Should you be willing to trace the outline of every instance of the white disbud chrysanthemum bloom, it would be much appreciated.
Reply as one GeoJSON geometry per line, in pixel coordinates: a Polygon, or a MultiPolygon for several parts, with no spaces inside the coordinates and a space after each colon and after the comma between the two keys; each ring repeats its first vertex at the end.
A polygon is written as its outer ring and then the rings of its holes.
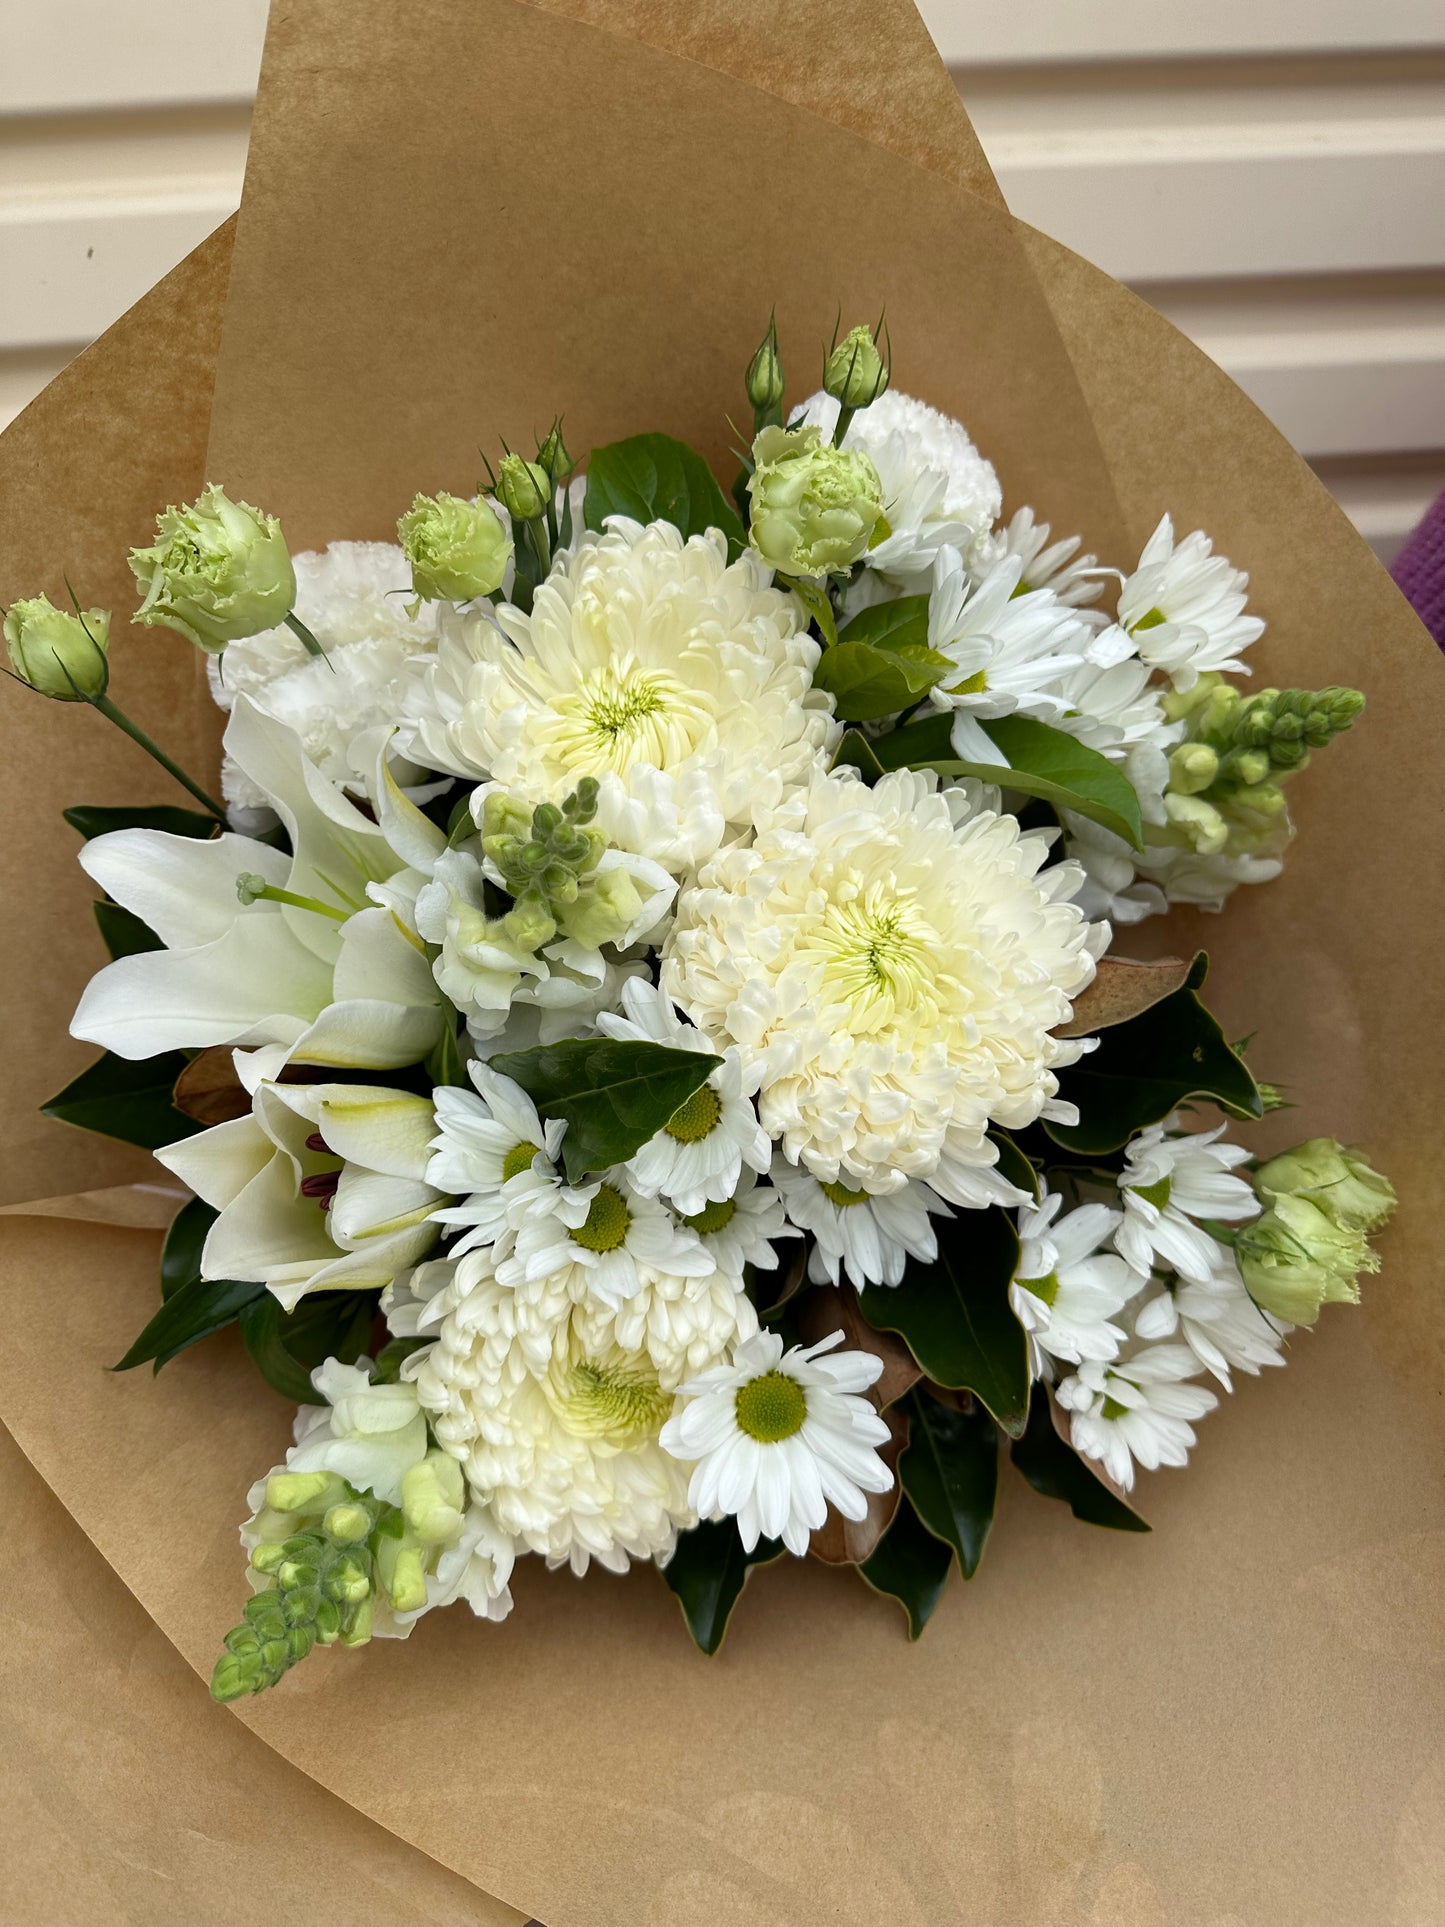
{"type": "Polygon", "coordinates": [[[1052,1036],[1091,977],[1106,931],[1091,928],[1068,898],[1081,879],[1072,865],[1055,865],[1040,878],[1048,840],[1020,832],[1016,819],[978,808],[970,791],[940,788],[932,773],[892,772],[871,789],[843,772],[814,780],[801,831],[770,832],[719,853],[684,894],[664,950],[662,982],[669,995],[717,1047],[737,1044],[746,1063],[761,1067],[760,1112],[765,1130],[818,1179],[876,1192],[901,1189],[912,1175],[932,1179],[942,1166],[988,1168],[997,1161],[987,1126],[1024,1127],[1057,1098],[1056,1070],[1081,1056],[1081,1046],[1052,1036]]]}
{"type": "Polygon", "coordinates": [[[813,1345],[784,1351],[782,1337],[763,1330],[738,1346],[733,1362],[705,1373],[679,1388],[680,1409],[661,1429],[663,1449],[694,1466],[687,1497],[702,1517],[735,1516],[744,1550],[752,1552],[761,1538],[779,1538],[796,1556],[807,1553],[810,1536],[825,1523],[829,1502],[846,1518],[860,1521],[866,1514],[866,1495],[890,1490],[894,1477],[875,1449],[889,1440],[889,1428],[862,1393],[879,1378],[883,1361],[869,1352],[830,1353],[844,1339],[841,1330],[813,1345]]]}
{"type": "Polygon", "coordinates": [[[1018,713],[1054,722],[1068,706],[1059,686],[1068,673],[1082,667],[1090,632],[1085,622],[1050,589],[1020,590],[1022,557],[1000,559],[975,585],[956,550],[943,548],[935,561],[929,605],[928,645],[951,660],[957,673],[947,675],[928,692],[935,707],[989,718],[1018,713]]]}
{"type": "MultiPolygon", "coordinates": [[[[257,708],[295,731],[309,757],[330,779],[360,792],[364,784],[349,755],[352,740],[364,730],[394,722],[402,696],[403,672],[409,658],[433,648],[437,622],[435,606],[423,604],[412,617],[411,573],[399,546],[379,542],[336,542],[320,553],[301,553],[293,558],[297,587],[296,614],[324,647],[326,661],[311,656],[293,630],[283,625],[230,643],[224,653],[206,658],[212,694],[219,707],[229,711],[238,695],[248,696],[257,708]]],[[[269,799],[237,761],[227,756],[222,765],[223,796],[230,806],[249,810],[269,807],[269,799]]],[[[403,766],[398,774],[403,782],[421,773],[403,766]]]]}
{"type": "Polygon", "coordinates": [[[716,1267],[690,1228],[677,1222],[659,1201],[638,1191],[621,1169],[614,1169],[578,1188],[561,1187],[553,1196],[531,1195],[516,1212],[511,1250],[498,1269],[503,1284],[533,1284],[546,1279],[575,1303],[591,1298],[612,1309],[641,1289],[644,1268],[692,1279],[708,1276],[716,1267]]]}
{"type": "Polygon", "coordinates": [[[1169,675],[1176,690],[1190,689],[1204,671],[1248,671],[1241,654],[1264,632],[1264,621],[1245,614],[1248,576],[1214,553],[1210,539],[1197,530],[1176,544],[1171,517],[1165,515],[1145,546],[1136,569],[1123,581],[1118,600],[1118,623],[1131,634],[1141,657],[1148,665],[1169,675]]]}
{"type": "Polygon", "coordinates": [[[714,1366],[730,1355],[734,1346],[758,1331],[758,1318],[739,1269],[717,1265],[703,1275],[642,1267],[638,1290],[613,1306],[590,1297],[577,1308],[574,1327],[592,1350],[602,1351],[613,1345],[626,1352],[645,1356],[665,1391],[672,1392],[686,1378],[714,1366]]]}
{"type": "Polygon", "coordinates": [[[1225,1126],[1208,1133],[1177,1135],[1181,1124],[1177,1113],[1160,1124],[1146,1128],[1130,1141],[1118,1183],[1124,1208],[1123,1221],[1115,1235],[1116,1248],[1137,1273],[1146,1278],[1157,1263],[1191,1281],[1207,1283],[1219,1268],[1225,1248],[1194,1220],[1242,1221],[1256,1216],[1262,1208],[1249,1182],[1230,1174],[1250,1158],[1247,1150],[1220,1142],[1225,1126]]]}
{"type": "Polygon", "coordinates": [[[1071,1441],[1078,1452],[1101,1463],[1114,1482],[1126,1491],[1133,1487],[1135,1462],[1151,1471],[1161,1466],[1184,1466],[1196,1439],[1192,1424],[1219,1404],[1215,1393],[1187,1381],[1200,1370],[1199,1360],[1186,1345],[1158,1345],[1144,1349],[1126,1362],[1086,1361],[1057,1388],[1058,1403],[1071,1413],[1071,1441]]]}
{"type": "MultiPolygon", "coordinates": [[[[729,1046],[723,1053],[723,1064],[674,1114],[667,1124],[634,1155],[625,1168],[637,1190],[667,1199],[681,1216],[689,1217],[734,1196],[744,1163],[755,1172],[767,1171],[772,1146],[758,1119],[751,1099],[759,1078],[755,1065],[745,1072],[740,1052],[729,1046]]],[[[598,1030],[612,1038],[653,1043],[701,1054],[713,1054],[712,1044],[700,1031],[680,1019],[665,992],[645,981],[635,978],[622,987],[624,1015],[601,1013],[597,1019],[598,1030]]]]}
{"type": "Polygon", "coordinates": [[[1121,1257],[1103,1250],[1123,1215],[1100,1204],[1084,1204],[1061,1218],[1062,1196],[1045,1193],[1038,1204],[1025,1206],[1019,1213],[1020,1256],[1015,1278],[1010,1287],[1010,1304],[1028,1336],[1033,1376],[1051,1378],[1053,1360],[1076,1364],[1086,1359],[1104,1361],[1115,1358],[1126,1334],[1110,1321],[1140,1288],[1140,1281],[1121,1257]]]}
{"type": "Polygon", "coordinates": [[[509,1227],[509,1216],[535,1194],[558,1185],[554,1165],[566,1127],[564,1120],[542,1122],[531,1099],[517,1084],[476,1059],[467,1066],[476,1093],[458,1087],[438,1087],[433,1094],[437,1134],[431,1141],[427,1181],[460,1201],[435,1213],[435,1221],[451,1228],[465,1228],[465,1235],[449,1249],[455,1258],[479,1244],[495,1244],[509,1227]]]}
{"type": "MultiPolygon", "coordinates": [[[[924,589],[938,550],[946,544],[971,559],[976,548],[988,552],[990,532],[1002,509],[1002,489],[992,464],[977,450],[962,425],[910,395],[890,388],[852,419],[844,445],[869,456],[880,478],[889,533],[862,558],[869,573],[881,573],[917,591],[924,589]]],[[[837,420],[839,402],[822,391],[809,398],[791,418],[793,424],[814,423],[831,439],[837,420]]]]}
{"type": "Polygon", "coordinates": [[[950,1207],[924,1182],[912,1179],[902,1189],[874,1194],[834,1182],[820,1181],[777,1153],[771,1174],[791,1222],[814,1237],[809,1259],[809,1276],[814,1283],[842,1284],[844,1275],[860,1291],[866,1285],[896,1286],[902,1281],[909,1257],[928,1264],[938,1257],[938,1242],[930,1216],[952,1217],[950,1207]]]}
{"type": "Polygon", "coordinates": [[[1207,1281],[1174,1280],[1159,1289],[1133,1316],[1137,1337],[1152,1341],[1180,1336],[1204,1368],[1230,1390],[1232,1368],[1255,1376],[1264,1367],[1283,1365],[1282,1346],[1291,1327],[1258,1306],[1250,1296],[1230,1253],[1220,1250],[1220,1264],[1207,1281]]]}
{"type": "Polygon", "coordinates": [[[537,590],[531,616],[505,605],[494,622],[480,615],[452,617],[402,708],[409,752],[430,766],[474,778],[487,776],[528,803],[560,798],[589,774],[600,782],[596,826],[614,847],[645,855],[678,874],[707,859],[727,837],[768,820],[806,785],[840,734],[829,696],[811,686],[819,651],[797,601],[772,586],[768,572],[751,552],[728,564],[724,536],[716,530],[686,540],[669,524],[640,525],[615,516],[605,535],[584,534],[537,590]]]}

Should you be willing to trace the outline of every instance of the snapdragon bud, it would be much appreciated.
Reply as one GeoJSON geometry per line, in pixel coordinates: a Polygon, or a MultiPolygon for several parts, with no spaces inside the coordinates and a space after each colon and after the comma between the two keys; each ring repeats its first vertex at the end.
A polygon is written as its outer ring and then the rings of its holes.
{"type": "Polygon", "coordinates": [[[823,385],[826,392],[838,401],[841,409],[855,412],[872,404],[889,386],[889,369],[879,349],[876,334],[864,326],[857,326],[831,351],[826,360],[823,385]]]}
{"type": "Polygon", "coordinates": [[[402,1514],[408,1530],[426,1546],[451,1545],[460,1535],[466,1500],[465,1485],[460,1465],[451,1455],[433,1447],[421,1462],[408,1470],[402,1480],[402,1514]]]}
{"type": "Polygon", "coordinates": [[[1178,795],[1191,795],[1207,789],[1219,773],[1220,764],[1217,752],[1207,744],[1186,742],[1177,746],[1169,754],[1169,789],[1178,795]]]}
{"type": "Polygon", "coordinates": [[[620,865],[597,875],[566,917],[565,926],[569,936],[590,949],[620,943],[642,910],[643,899],[630,873],[620,865]]]}
{"type": "Polygon", "coordinates": [[[792,429],[766,425],[753,443],[754,471],[747,484],[750,501],[749,545],[771,569],[791,577],[816,578],[847,570],[866,551],[883,521],[882,487],[876,470],[867,455],[827,445],[815,424],[792,429]]]}
{"type": "Polygon", "coordinates": [[[12,667],[18,678],[43,695],[62,701],[81,700],[105,694],[109,672],[107,655],[110,612],[93,608],[81,614],[61,611],[43,596],[15,601],[4,616],[3,631],[12,667]]]}
{"type": "Polygon", "coordinates": [[[219,653],[230,643],[282,624],[295,608],[296,578],[279,520],[246,504],[232,502],[218,486],[209,485],[193,505],[182,508],[168,507],[157,519],[157,541],[150,547],[131,550],[130,564],[143,598],[134,621],[170,627],[208,653],[219,653]]]}
{"type": "Polygon", "coordinates": [[[497,495],[508,513],[518,521],[531,522],[545,515],[553,495],[551,478],[546,468],[515,453],[504,455],[500,466],[497,485],[497,495]]]}
{"type": "Polygon", "coordinates": [[[1253,1174],[1253,1186],[1260,1197],[1270,1203],[1288,1195],[1306,1198],[1336,1225],[1368,1232],[1385,1224],[1397,1201],[1391,1181],[1333,1138],[1317,1138],[1305,1142],[1261,1165],[1253,1174]]]}
{"type": "Polygon", "coordinates": [[[398,539],[411,570],[414,592],[424,600],[461,602],[495,593],[501,587],[514,547],[501,520],[486,501],[470,502],[443,492],[432,498],[420,493],[397,524],[398,539]]]}
{"type": "Polygon", "coordinates": [[[746,394],[754,412],[756,427],[769,420],[777,421],[785,391],[784,375],[777,337],[775,317],[770,317],[767,331],[748,366],[745,378],[746,394]]]}

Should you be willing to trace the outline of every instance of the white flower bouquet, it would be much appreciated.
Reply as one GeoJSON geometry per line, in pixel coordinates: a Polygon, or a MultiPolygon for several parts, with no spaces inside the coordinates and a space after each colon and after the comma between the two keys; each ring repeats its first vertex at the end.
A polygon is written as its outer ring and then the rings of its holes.
{"type": "Polygon", "coordinates": [[[213,1694],[230,1700],[271,1686],[316,1646],[403,1635],[438,1605],[505,1618],[514,1564],[660,1566],[701,1649],[715,1653],[750,1568],[787,1552],[852,1566],[922,1631],[954,1566],[973,1577],[993,1523],[1002,1448],[1034,1488],[1091,1524],[1137,1531],[1135,1467],[1181,1466],[1233,1376],[1283,1364],[1291,1334],[1358,1291],[1394,1193],[1361,1153],[1320,1137],[1259,1161],[1200,1110],[1248,1120],[1280,1105],[1202,1002],[1208,960],[1118,955],[1115,934],[1180,903],[1214,910],[1281,871],[1295,778],[1363,708],[1356,690],[1251,688],[1246,577],[1166,514],[1135,561],[1054,539],[1047,501],[1005,512],[1000,478],[961,424],[891,386],[887,336],[858,326],[825,352],[822,389],[790,408],[772,323],[743,381],[755,430],[730,493],[684,442],[646,432],[571,457],[558,421],[529,458],[506,451],[472,497],[417,495],[391,543],[342,541],[293,557],[277,519],[209,487],[132,554],[140,624],[172,629],[204,651],[226,725],[219,800],[131,723],[109,694],[108,613],[20,599],[4,617],[13,673],[42,695],[99,709],[165,765],[201,808],[72,809],[110,961],[82,995],[72,1031],[106,1053],[46,1106],[49,1115],[147,1147],[191,1191],[164,1244],[161,1303],[120,1364],[161,1366],[233,1325],[262,1379],[300,1405],[287,1458],[256,1481],[242,1533],[253,1594],[214,1671],[213,1694]]]}

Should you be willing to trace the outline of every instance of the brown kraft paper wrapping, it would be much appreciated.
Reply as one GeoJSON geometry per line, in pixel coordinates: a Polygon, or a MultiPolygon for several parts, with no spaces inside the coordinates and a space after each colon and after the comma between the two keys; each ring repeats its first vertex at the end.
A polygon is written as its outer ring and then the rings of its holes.
{"type": "MultiPolygon", "coordinates": [[[[1433,873],[1441,828],[1441,666],[1423,631],[1308,470],[1219,371],[1107,277],[1000,214],[961,112],[917,58],[910,7],[810,4],[822,56],[758,58],[755,9],[696,26],[674,6],[415,5],[288,0],[274,14],[210,424],[212,477],[284,514],[294,543],[383,532],[416,485],[475,486],[474,453],[566,411],[572,447],[651,425],[687,435],[721,460],[741,366],[775,297],[796,394],[834,313],[890,311],[899,384],[961,415],[1020,500],[1123,562],[1167,506],[1246,567],[1269,632],[1253,653],[1256,683],[1358,681],[1368,715],[1295,790],[1303,830],[1279,883],[1238,893],[1224,919],[1174,917],[1145,929],[1156,948],[1213,947],[1212,1001],[1301,1108],[1244,1135],[1263,1150],[1320,1130],[1365,1140],[1403,1198],[1365,1305],[1294,1341],[1291,1370],[1243,1386],[1205,1422],[1189,1471],[1145,1483],[1150,1539],[1088,1531],[1008,1475],[988,1560],[970,1587],[956,1581],[917,1648],[892,1605],[817,1564],[784,1562],[755,1576],[719,1658],[697,1656],[660,1578],[522,1574],[514,1617],[500,1628],[436,1614],[407,1641],[313,1662],[239,1717],[287,1763],[284,1839],[311,1825],[321,1854],[343,1802],[482,1891],[558,1927],[961,1920],[1125,1927],[1424,1927],[1445,1915],[1440,1335],[1435,1099],[1444,1051],[1433,873]],[[916,83],[921,127],[896,108],[916,83]],[[880,41],[878,87],[857,83],[880,41]]],[[[102,1224],[7,1218],[5,1420],[27,1456],[156,1625],[204,1675],[244,1585],[234,1531],[251,1477],[281,1455],[288,1415],[223,1338],[150,1376],[105,1374],[153,1305],[155,1237],[102,1224]]],[[[200,486],[227,255],[224,231],[62,378],[0,443],[5,597],[74,578],[86,599],[126,602],[123,557],[155,508],[200,486]]],[[[12,694],[4,782],[9,878],[7,1173],[13,1202],[145,1178],[147,1165],[32,1117],[82,1055],[63,1035],[76,991],[99,958],[63,802],[168,799],[140,758],[88,718],[12,694]]],[[[117,634],[117,694],[193,757],[215,738],[196,659],[177,638],[117,634]]],[[[23,1734],[6,1765],[85,1734],[94,1688],[38,1631],[32,1677],[52,1716],[23,1734]]],[[[119,1917],[154,1917],[164,1861],[116,1848],[103,1873],[119,1917]]],[[[207,1720],[238,1736],[197,1679],[184,1744],[196,1778],[226,1779],[207,1720]]],[[[251,1871],[258,1910],[293,1892],[270,1844],[279,1820],[258,1798],[251,1871]]],[[[453,1888],[397,1847],[375,1879],[417,1880],[406,1907],[444,1919],[453,1888]]],[[[139,1749],[161,1748],[163,1695],[184,1689],[133,1677],[139,1749]]],[[[88,1783],[102,1839],[118,1840],[122,1773],[88,1783]]],[[[66,1878],[25,1859],[18,1891],[52,1915],[66,1878]]]]}

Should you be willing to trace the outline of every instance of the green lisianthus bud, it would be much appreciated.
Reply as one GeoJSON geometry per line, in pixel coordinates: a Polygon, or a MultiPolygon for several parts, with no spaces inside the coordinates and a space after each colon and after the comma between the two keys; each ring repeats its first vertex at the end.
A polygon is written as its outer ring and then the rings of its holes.
{"type": "Polygon", "coordinates": [[[865,326],[856,326],[830,353],[826,360],[823,385],[826,392],[837,400],[842,408],[856,411],[871,405],[889,386],[889,369],[880,352],[874,333],[865,326]]]}
{"type": "Polygon", "coordinates": [[[560,418],[554,424],[538,450],[536,465],[546,472],[554,487],[561,487],[572,473],[575,465],[564,443],[560,418]]]}
{"type": "Polygon", "coordinates": [[[151,547],[132,549],[129,562],[144,599],[133,620],[173,628],[208,653],[220,653],[228,644],[281,624],[294,609],[297,581],[279,521],[244,503],[233,503],[220,488],[210,484],[189,508],[168,507],[157,519],[157,540],[151,547]]]}
{"type": "Polygon", "coordinates": [[[110,617],[108,611],[93,609],[78,615],[55,608],[44,595],[14,602],[4,616],[3,629],[11,664],[16,676],[43,695],[62,701],[80,700],[105,694],[109,672],[107,653],[110,617]]]}
{"type": "Polygon", "coordinates": [[[883,522],[882,484],[870,459],[860,452],[828,446],[815,425],[790,429],[766,426],[753,441],[754,472],[747,483],[751,503],[749,545],[769,567],[785,575],[813,578],[847,570],[865,552],[883,522]]]}
{"type": "Polygon", "coordinates": [[[505,455],[500,465],[496,492],[506,511],[518,521],[532,522],[545,514],[553,494],[551,479],[546,468],[515,453],[505,455]]]}
{"type": "Polygon", "coordinates": [[[484,501],[470,502],[444,492],[432,498],[420,493],[397,524],[398,539],[410,566],[415,593],[424,600],[460,602],[492,594],[502,586],[513,545],[497,513],[484,501]]]}
{"type": "Polygon", "coordinates": [[[785,390],[784,378],[774,317],[770,317],[768,330],[749,364],[745,378],[746,394],[757,418],[775,417],[782,404],[785,390]]]}
{"type": "Polygon", "coordinates": [[[1333,1138],[1317,1138],[1305,1142],[1261,1165],[1253,1177],[1254,1189],[1269,1203],[1288,1195],[1307,1199],[1337,1226],[1363,1231],[1378,1229],[1389,1218],[1397,1199],[1390,1181],[1333,1138]]]}
{"type": "Polygon", "coordinates": [[[1303,1196],[1280,1195],[1260,1218],[1242,1227],[1235,1235],[1234,1252],[1247,1288],[1257,1304],[1280,1319],[1294,1325],[1314,1325],[1324,1303],[1359,1301],[1358,1274],[1378,1270],[1378,1260],[1360,1229],[1335,1224],[1317,1205],[1303,1196]]]}

